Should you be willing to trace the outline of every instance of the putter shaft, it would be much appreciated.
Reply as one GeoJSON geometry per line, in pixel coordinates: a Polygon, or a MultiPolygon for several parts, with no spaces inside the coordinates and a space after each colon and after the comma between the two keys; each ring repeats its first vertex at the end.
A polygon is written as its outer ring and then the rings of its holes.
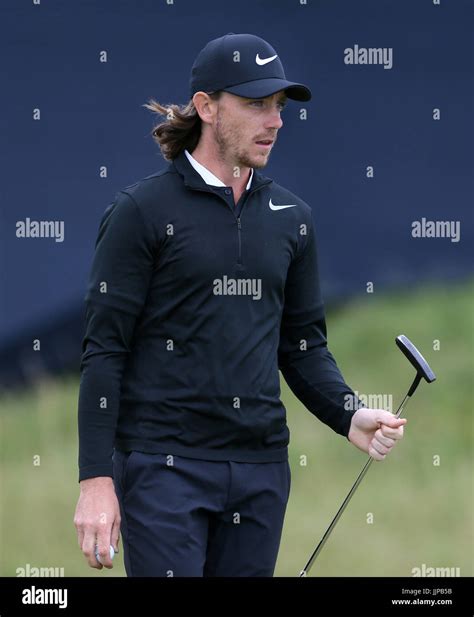
{"type": "MultiPolygon", "coordinates": [[[[352,497],[365,475],[374,459],[370,455],[369,458],[361,471],[345,499],[322,538],[303,570],[300,572],[299,577],[303,577],[307,575],[317,557],[321,551],[324,545],[352,497]]],[[[407,394],[400,405],[395,415],[398,419],[402,411],[407,400],[413,393],[419,383],[421,378],[419,374],[417,374],[407,394]]]]}

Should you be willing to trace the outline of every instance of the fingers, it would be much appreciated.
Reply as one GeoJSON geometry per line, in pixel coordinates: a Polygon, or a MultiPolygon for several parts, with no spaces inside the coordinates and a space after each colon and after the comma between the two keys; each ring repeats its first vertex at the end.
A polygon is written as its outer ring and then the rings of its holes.
{"type": "Polygon", "coordinates": [[[407,420],[406,418],[398,418],[390,412],[386,410],[379,409],[374,410],[376,419],[378,422],[389,427],[396,428],[405,424],[406,424],[407,420]]]}
{"type": "Polygon", "coordinates": [[[116,553],[117,552],[119,551],[119,547],[120,527],[121,521],[120,517],[116,517],[113,524],[110,543],[114,548],[116,553]]]}
{"type": "Polygon", "coordinates": [[[392,438],[390,439],[398,440],[402,438],[404,433],[404,426],[402,425],[397,428],[395,428],[382,424],[380,428],[376,433],[376,434],[380,431],[383,436],[387,438],[392,438]]]}
{"type": "Polygon", "coordinates": [[[406,421],[404,423],[396,428],[382,424],[378,430],[374,433],[374,437],[371,442],[369,448],[369,453],[375,460],[379,461],[384,460],[395,444],[399,440],[403,437],[403,426],[406,421]]]}
{"type": "Polygon", "coordinates": [[[84,533],[83,528],[77,525],[76,524],[76,528],[78,539],[79,548],[82,549],[83,542],[84,538],[84,533]]]}
{"type": "Polygon", "coordinates": [[[378,439],[374,437],[369,446],[369,452],[370,456],[371,456],[377,460],[384,460],[386,456],[391,450],[396,441],[390,440],[385,440],[393,442],[387,445],[378,439]]]}
{"type": "Polygon", "coordinates": [[[387,455],[382,453],[373,445],[374,441],[372,441],[369,446],[368,451],[369,455],[377,461],[381,461],[385,459],[387,455]]]}
{"type": "Polygon", "coordinates": [[[103,565],[97,561],[95,554],[96,534],[93,526],[86,528],[82,547],[82,551],[90,567],[98,569],[102,569],[103,565]]]}
{"type": "MultiPolygon", "coordinates": [[[[105,530],[101,530],[98,535],[96,543],[97,547],[97,552],[99,556],[101,564],[108,569],[112,569],[113,567],[112,558],[111,560],[110,554],[111,534],[105,530]]],[[[96,555],[94,553],[94,559],[96,559],[96,555]]]]}
{"type": "Polygon", "coordinates": [[[117,512],[113,521],[112,528],[104,527],[99,530],[95,547],[97,553],[95,556],[97,558],[98,553],[99,562],[108,569],[112,569],[113,565],[112,558],[110,554],[111,545],[115,552],[118,552],[118,545],[121,521],[120,514],[117,512]]]}
{"type": "Polygon", "coordinates": [[[388,448],[390,448],[394,446],[396,440],[393,438],[384,435],[381,429],[379,429],[375,432],[374,436],[374,440],[375,440],[382,445],[388,448]]]}
{"type": "Polygon", "coordinates": [[[96,535],[94,527],[91,525],[89,526],[83,522],[80,516],[76,515],[74,521],[77,533],[79,546],[87,560],[88,564],[93,568],[102,569],[102,565],[98,563],[95,557],[94,552],[95,537],[96,535]]]}

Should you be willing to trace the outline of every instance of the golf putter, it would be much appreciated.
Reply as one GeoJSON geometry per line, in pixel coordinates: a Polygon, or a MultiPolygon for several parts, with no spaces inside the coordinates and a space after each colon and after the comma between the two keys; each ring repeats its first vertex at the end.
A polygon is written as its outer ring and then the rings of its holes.
{"type": "MultiPolygon", "coordinates": [[[[407,400],[413,395],[423,377],[430,384],[437,378],[422,355],[409,339],[403,335],[398,335],[395,340],[397,345],[416,370],[416,375],[413,382],[410,387],[407,394],[400,405],[395,415],[398,419],[402,411],[407,400]]],[[[370,455],[368,460],[364,466],[345,499],[319,543],[302,571],[300,572],[299,577],[303,577],[307,575],[330,535],[366,473],[374,459],[370,455]]]]}

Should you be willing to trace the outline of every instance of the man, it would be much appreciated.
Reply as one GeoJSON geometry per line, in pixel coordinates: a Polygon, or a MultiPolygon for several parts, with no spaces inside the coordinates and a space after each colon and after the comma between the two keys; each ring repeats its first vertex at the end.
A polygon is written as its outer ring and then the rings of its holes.
{"type": "Polygon", "coordinates": [[[281,111],[288,98],[307,102],[312,97],[308,87],[287,80],[277,53],[265,40],[252,35],[231,33],[208,43],[196,58],[191,74],[189,105],[164,107],[153,101],[148,107],[168,116],[153,132],[169,166],[119,192],[101,221],[87,296],[86,333],[83,344],[79,406],[79,459],[81,492],[74,519],[80,548],[92,568],[112,567],[108,544],[117,549],[121,528],[127,576],[273,576],[291,480],[288,456],[289,435],[279,387],[279,368],[294,393],[316,417],[377,460],[382,460],[403,434],[404,421],[383,410],[364,408],[341,374],[327,346],[325,317],[319,285],[315,229],[311,206],[258,171],[266,165],[282,124],[281,111]]]}

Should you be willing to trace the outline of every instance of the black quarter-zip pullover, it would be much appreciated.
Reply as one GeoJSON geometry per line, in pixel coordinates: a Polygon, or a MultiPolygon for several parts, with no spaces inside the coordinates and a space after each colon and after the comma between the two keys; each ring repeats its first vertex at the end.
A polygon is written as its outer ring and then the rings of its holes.
{"type": "Polygon", "coordinates": [[[161,170],[119,191],[101,219],[86,297],[86,328],[82,349],[78,418],[79,424],[79,480],[97,476],[113,476],[112,449],[172,454],[203,459],[266,462],[285,460],[288,456],[289,433],[285,408],[280,399],[279,368],[296,397],[319,419],[347,438],[353,412],[362,404],[344,380],[328,347],[323,299],[320,291],[315,230],[311,206],[255,169],[250,188],[243,193],[236,208],[231,188],[207,185],[183,153],[161,170]]]}

